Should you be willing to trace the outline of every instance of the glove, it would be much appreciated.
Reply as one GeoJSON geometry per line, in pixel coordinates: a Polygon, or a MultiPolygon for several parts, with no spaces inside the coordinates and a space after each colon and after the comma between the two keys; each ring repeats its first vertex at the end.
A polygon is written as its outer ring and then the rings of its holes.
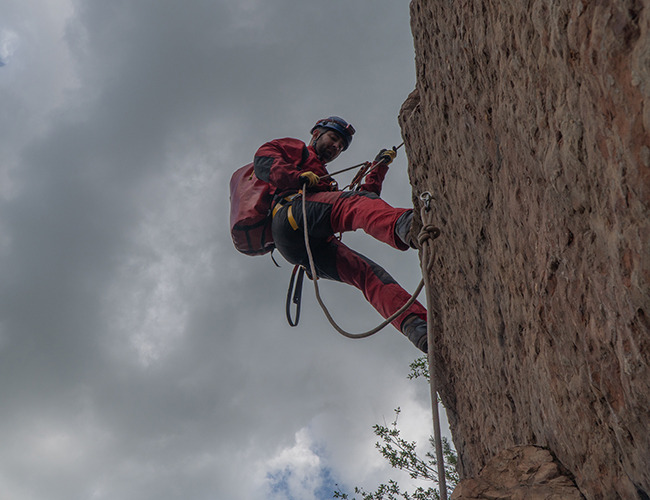
{"type": "Polygon", "coordinates": [[[302,173],[298,176],[302,184],[307,184],[307,187],[312,187],[318,184],[320,180],[319,176],[313,172],[309,171],[302,173]]]}
{"type": "Polygon", "coordinates": [[[395,150],[389,149],[382,149],[376,157],[374,162],[381,162],[388,165],[394,160],[397,154],[395,150]]]}

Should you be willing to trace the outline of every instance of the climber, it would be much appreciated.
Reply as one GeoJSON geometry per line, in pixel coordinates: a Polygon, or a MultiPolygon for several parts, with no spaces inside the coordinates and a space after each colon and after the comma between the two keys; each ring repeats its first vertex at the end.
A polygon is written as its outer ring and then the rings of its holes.
{"type": "MultiPolygon", "coordinates": [[[[303,213],[299,190],[306,186],[306,214],[309,238],[318,277],[347,283],[361,290],[368,301],[384,318],[388,318],[407,302],[410,296],[382,267],[343,244],[334,234],[361,229],[377,239],[399,250],[406,250],[415,246],[409,239],[413,210],[394,208],[380,198],[382,184],[390,164],[397,153],[393,150],[381,150],[375,159],[374,166],[358,190],[341,192],[329,176],[326,165],[347,149],[355,132],[354,128],[340,117],[332,116],[318,121],[312,129],[309,145],[298,139],[290,138],[277,139],[266,143],[257,150],[254,159],[255,174],[260,179],[271,184],[274,194],[272,232],[276,248],[288,262],[309,268],[303,233],[303,213]]],[[[421,350],[427,353],[426,309],[417,301],[391,323],[421,350]]]]}

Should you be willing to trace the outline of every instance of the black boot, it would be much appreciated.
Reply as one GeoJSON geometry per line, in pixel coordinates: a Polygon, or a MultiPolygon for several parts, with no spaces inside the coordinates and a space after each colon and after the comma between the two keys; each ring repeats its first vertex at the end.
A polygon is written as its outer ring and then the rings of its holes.
{"type": "Polygon", "coordinates": [[[402,325],[402,332],[418,349],[427,354],[428,347],[427,342],[427,322],[417,316],[413,315],[405,320],[402,325]]]}
{"type": "Polygon", "coordinates": [[[395,232],[399,239],[407,245],[414,249],[418,248],[415,241],[411,237],[411,230],[413,215],[413,210],[409,210],[400,216],[397,221],[395,227],[395,232]]]}

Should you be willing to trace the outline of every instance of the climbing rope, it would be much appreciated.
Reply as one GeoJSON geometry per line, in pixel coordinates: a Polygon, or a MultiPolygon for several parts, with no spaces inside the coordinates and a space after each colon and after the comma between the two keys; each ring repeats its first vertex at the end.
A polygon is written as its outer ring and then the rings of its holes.
{"type": "MultiPolygon", "coordinates": [[[[370,162],[363,162],[358,164],[327,174],[321,177],[321,179],[325,179],[330,178],[342,173],[347,172],[354,169],[366,166],[370,162]]],[[[396,152],[404,145],[404,141],[397,146],[395,146],[391,149],[396,152]]],[[[363,176],[367,175],[374,168],[382,162],[377,162],[372,168],[363,174],[363,176]]]]}
{"type": "Polygon", "coordinates": [[[321,298],[318,283],[318,278],[311,249],[306,221],[306,196],[302,195],[303,227],[304,237],[316,298],[324,313],[332,326],[345,337],[355,339],[368,337],[381,330],[409,308],[416,300],[423,287],[426,287],[427,303],[427,350],[432,410],[432,416],[438,473],[438,481],[440,500],[447,500],[447,492],[438,403],[438,384],[434,368],[433,348],[434,312],[432,304],[430,286],[427,279],[433,267],[434,262],[433,241],[440,235],[440,231],[432,222],[431,195],[428,191],[419,195],[422,202],[421,215],[423,226],[418,236],[418,242],[421,249],[421,268],[423,277],[415,291],[405,305],[378,326],[366,332],[355,334],[350,333],[342,329],[335,321],[321,298]]]}
{"type": "Polygon", "coordinates": [[[348,338],[356,339],[368,337],[380,331],[403,313],[416,301],[417,297],[424,286],[424,280],[421,280],[415,291],[409,300],[396,312],[376,327],[363,333],[349,333],[338,325],[332,316],[321,298],[320,291],[318,284],[318,278],[309,239],[308,228],[306,221],[306,196],[302,195],[303,226],[304,240],[309,262],[311,275],[317,300],[329,322],[339,333],[348,338]]]}
{"type": "MultiPolygon", "coordinates": [[[[430,392],[432,408],[432,415],[438,474],[439,495],[441,500],[448,500],[447,492],[438,403],[438,382],[435,374],[433,353],[434,337],[434,314],[432,296],[428,278],[433,268],[434,260],[433,241],[440,235],[440,231],[433,223],[433,214],[431,206],[432,196],[430,192],[424,192],[419,196],[422,204],[420,213],[423,225],[418,237],[418,242],[421,249],[420,257],[422,276],[421,281],[409,300],[396,312],[376,327],[363,333],[353,334],[342,329],[335,321],[321,298],[318,282],[318,278],[309,239],[308,228],[306,220],[306,192],[307,182],[303,186],[302,205],[304,241],[308,257],[311,275],[317,300],[329,322],[339,333],[348,338],[356,339],[368,337],[378,332],[406,311],[416,300],[424,286],[427,299],[427,354],[429,370],[430,392]]],[[[345,169],[329,175],[334,175],[350,169],[345,169]]],[[[299,308],[295,319],[297,324],[299,313],[299,308]]],[[[294,304],[298,300],[294,292],[294,304]]],[[[287,305],[287,317],[290,318],[289,310],[287,305]]],[[[289,294],[286,302],[289,304],[289,294]]],[[[301,288],[300,284],[295,288],[301,288]]]]}
{"type": "Polygon", "coordinates": [[[438,383],[434,368],[433,346],[434,342],[433,334],[434,328],[434,314],[432,296],[428,279],[434,263],[433,240],[440,235],[440,230],[432,224],[433,215],[431,205],[432,195],[428,192],[424,192],[419,196],[422,202],[421,215],[423,226],[419,234],[418,240],[421,250],[421,267],[426,289],[425,293],[427,297],[427,353],[429,370],[430,392],[432,408],[432,416],[437,463],[440,500],[447,500],[447,491],[440,426],[440,421],[438,405],[438,383]]]}

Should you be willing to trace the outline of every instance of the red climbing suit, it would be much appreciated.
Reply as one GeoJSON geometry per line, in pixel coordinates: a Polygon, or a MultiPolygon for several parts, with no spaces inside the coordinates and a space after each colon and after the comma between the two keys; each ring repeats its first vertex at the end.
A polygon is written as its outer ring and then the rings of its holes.
{"type": "MultiPolygon", "coordinates": [[[[296,193],[302,187],[298,177],[302,172],[311,171],[321,177],[321,181],[306,194],[307,220],[311,246],[318,276],[347,283],[361,290],[369,303],[386,319],[408,302],[410,296],[382,267],[339,241],[333,234],[362,229],[375,238],[399,250],[405,250],[409,248],[395,233],[396,222],[408,209],[394,208],[379,197],[388,166],[382,163],[372,170],[358,191],[341,191],[331,186],[329,178],[323,179],[328,173],[324,163],[319,159],[312,147],[297,139],[285,138],[271,141],[260,147],[254,158],[255,174],[261,179],[270,183],[275,189],[275,200],[285,204],[274,214],[272,230],[276,248],[290,263],[302,265],[310,269],[304,243],[302,203],[300,197],[284,202],[283,198],[296,193]]],[[[403,321],[412,314],[426,320],[426,310],[420,303],[416,302],[407,311],[391,322],[400,332],[403,321]]]]}

